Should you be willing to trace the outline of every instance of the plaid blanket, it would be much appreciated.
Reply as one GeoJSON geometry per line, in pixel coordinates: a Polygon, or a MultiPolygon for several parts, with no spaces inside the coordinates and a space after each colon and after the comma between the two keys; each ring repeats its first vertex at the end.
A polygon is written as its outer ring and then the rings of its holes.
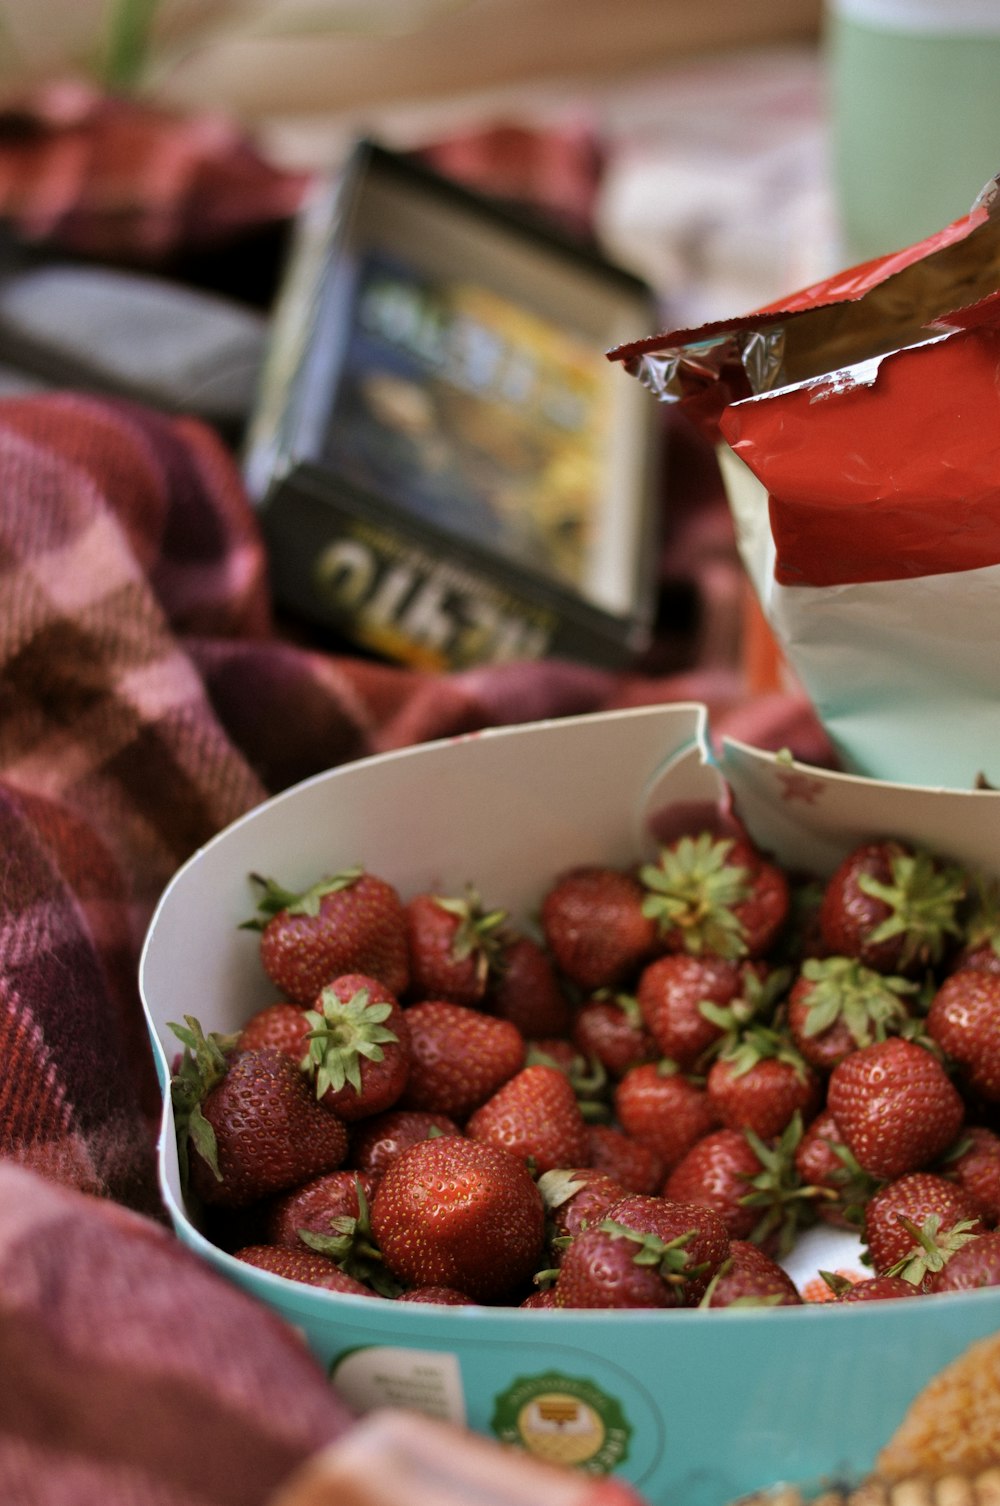
{"type": "MultiPolygon", "coordinates": [[[[25,1506],[256,1506],[310,1452],[341,1434],[349,1419],[306,1353],[270,1316],[200,1266],[166,1230],[155,1181],[156,1084],[135,981],[140,946],[155,900],[179,865],[214,833],[271,793],[329,766],[378,751],[489,726],[672,699],[704,699],[723,732],[822,761],[828,749],[809,708],[795,696],[747,700],[716,670],[617,675],[556,661],[433,675],[315,649],[280,632],[271,607],[265,549],[233,455],[212,428],[128,402],[60,392],[0,401],[0,1061],[0,1375],[19,1379],[0,1386],[0,1499],[25,1506]]],[[[95,174],[33,177],[27,166],[46,130],[79,167],[82,124],[31,119],[19,136],[12,116],[0,145],[0,208],[27,233],[65,231],[66,243],[93,252],[108,244],[114,204],[95,191],[95,174]]],[[[143,180],[141,151],[120,183],[114,252],[132,264],[183,241],[196,172],[143,180]]],[[[203,135],[183,131],[179,157],[242,179],[241,214],[257,222],[294,200],[296,185],[248,168],[239,151],[205,156],[203,135]]],[[[90,116],[90,129],[121,133],[131,116],[109,107],[90,116]]],[[[138,139],[161,164],[169,157],[161,126],[138,139]]]]}

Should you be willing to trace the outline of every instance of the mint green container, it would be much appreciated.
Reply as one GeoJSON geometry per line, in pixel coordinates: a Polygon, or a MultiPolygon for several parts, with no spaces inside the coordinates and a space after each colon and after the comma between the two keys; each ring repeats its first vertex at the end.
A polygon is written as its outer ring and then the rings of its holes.
{"type": "Polygon", "coordinates": [[[849,262],[859,262],[917,243],[967,212],[982,187],[1000,171],[1000,9],[997,0],[827,0],[825,41],[834,187],[844,251],[849,262]]]}

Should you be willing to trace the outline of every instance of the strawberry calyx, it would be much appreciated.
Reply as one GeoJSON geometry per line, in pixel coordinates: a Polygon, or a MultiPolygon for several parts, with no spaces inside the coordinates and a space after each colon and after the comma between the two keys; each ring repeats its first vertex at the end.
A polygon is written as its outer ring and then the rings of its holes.
{"type": "Polygon", "coordinates": [[[655,1267],[663,1281],[674,1290],[681,1288],[688,1280],[702,1275],[709,1267],[708,1261],[692,1265],[687,1247],[693,1236],[694,1230],[687,1231],[666,1242],[657,1234],[638,1231],[611,1218],[603,1218],[594,1227],[616,1239],[626,1239],[638,1246],[632,1258],[634,1264],[643,1267],[655,1267]]]}
{"type": "Polygon", "coordinates": [[[547,1209],[555,1209],[567,1202],[586,1187],[586,1180],[580,1178],[578,1171],[553,1167],[541,1174],[537,1180],[537,1185],[547,1209]]]}
{"type": "Polygon", "coordinates": [[[249,875],[251,881],[261,887],[257,915],[241,923],[239,928],[262,931],[275,916],[283,912],[291,916],[318,917],[323,898],[349,887],[363,876],[363,867],[355,866],[323,878],[302,891],[288,890],[271,878],[254,873],[249,875]]]}
{"type": "Polygon", "coordinates": [[[383,1256],[372,1235],[369,1205],[359,1178],[354,1178],[359,1210],[358,1216],[340,1215],[330,1219],[330,1234],[307,1229],[297,1230],[299,1239],[311,1249],[330,1258],[347,1274],[369,1286],[383,1297],[394,1298],[405,1288],[385,1268],[383,1256]]]}
{"type": "Polygon", "coordinates": [[[833,1201],[838,1195],[828,1188],[803,1182],[795,1166],[795,1153],[803,1133],[803,1120],[798,1110],[775,1144],[768,1145],[749,1127],[743,1133],[761,1168],[759,1172],[746,1178],[749,1191],[739,1199],[741,1206],[763,1210],[749,1237],[755,1245],[774,1247],[778,1259],[790,1252],[801,1229],[816,1223],[818,1203],[833,1201]]]}
{"type": "Polygon", "coordinates": [[[859,1230],[863,1228],[865,1207],[875,1192],[884,1185],[884,1180],[864,1171],[848,1147],[840,1142],[824,1138],[823,1143],[827,1145],[831,1153],[840,1164],[828,1173],[827,1181],[836,1198],[838,1215],[842,1221],[859,1230]]]}
{"type": "Polygon", "coordinates": [[[918,1287],[929,1276],[940,1272],[958,1249],[977,1237],[977,1221],[969,1219],[959,1220],[942,1231],[940,1214],[930,1213],[920,1226],[901,1213],[896,1216],[897,1221],[911,1236],[914,1242],[913,1248],[885,1271],[885,1275],[899,1275],[918,1287]]]}
{"type": "Polygon", "coordinates": [[[709,1046],[699,1061],[699,1066],[716,1056],[724,1056],[729,1059],[745,1037],[749,1027],[772,1017],[777,1003],[785,993],[792,976],[791,968],[774,968],[763,978],[751,968],[743,968],[743,992],[723,1007],[709,999],[699,1001],[697,1007],[700,1014],[722,1032],[709,1046]]]}
{"type": "Polygon", "coordinates": [[[608,1123],[613,1116],[609,1100],[610,1088],[608,1073],[596,1055],[576,1052],[569,1064],[558,1059],[536,1043],[529,1042],[525,1058],[525,1066],[545,1065],[562,1071],[571,1084],[581,1112],[588,1123],[608,1123]]]}
{"type": "Polygon", "coordinates": [[[811,1038],[820,1035],[842,1020],[857,1046],[862,1047],[885,1039],[891,1033],[902,1033],[910,1016],[903,996],[916,994],[919,985],[902,977],[883,975],[865,966],[854,957],[832,956],[820,959],[808,958],[802,965],[801,976],[812,984],[805,1004],[806,1018],[802,1033],[811,1038]]]}
{"type": "Polygon", "coordinates": [[[894,853],[891,859],[891,881],[886,883],[867,873],[858,874],[858,886],[862,892],[886,905],[889,912],[870,933],[869,942],[875,944],[903,937],[900,966],[908,967],[916,963],[934,964],[941,960],[947,940],[962,935],[957,912],[967,893],[968,881],[963,871],[955,865],[941,865],[926,851],[894,853]]]}
{"type": "Polygon", "coordinates": [[[473,885],[467,885],[464,898],[435,895],[434,900],[439,907],[459,920],[450,945],[455,961],[463,962],[473,958],[477,982],[484,984],[491,971],[496,972],[502,965],[508,912],[500,907],[489,911],[484,909],[480,895],[473,885]]]}
{"type": "Polygon", "coordinates": [[[309,1044],[300,1066],[314,1078],[317,1099],[322,1098],[328,1091],[337,1092],[349,1083],[359,1094],[362,1090],[360,1067],[362,1057],[376,1063],[384,1058],[383,1044],[398,1042],[398,1035],[383,1023],[393,1011],[392,1003],[371,1001],[370,991],[363,986],[345,1001],[330,987],[322,991],[319,999],[320,1009],[306,1010],[305,1017],[310,1027],[306,1038],[309,1044]]]}
{"type": "Polygon", "coordinates": [[[735,843],[732,838],[717,839],[708,831],[693,837],[684,836],[669,848],[662,848],[657,862],[643,865],[638,876],[648,892],[642,903],[642,914],[657,921],[661,935],[674,931],[680,933],[682,950],[696,955],[706,951],[731,960],[746,954],[745,929],[734,908],[749,898],[752,891],[749,868],[727,861],[735,843]]]}
{"type": "Polygon", "coordinates": [[[182,1184],[186,1187],[189,1169],[189,1148],[191,1143],[208,1165],[217,1181],[222,1182],[215,1131],[200,1106],[209,1093],[226,1075],[229,1057],[237,1045],[239,1033],[225,1034],[211,1031],[207,1036],[196,1017],[184,1015],[184,1026],[170,1021],[168,1026],[185,1048],[169,1081],[177,1135],[179,1166],[182,1184]]]}
{"type": "Polygon", "coordinates": [[[763,1025],[751,1025],[735,1037],[719,1052],[718,1059],[728,1063],[732,1077],[742,1077],[761,1061],[768,1059],[779,1061],[793,1068],[799,1080],[805,1082],[808,1076],[808,1068],[802,1056],[783,1032],[763,1025]]]}

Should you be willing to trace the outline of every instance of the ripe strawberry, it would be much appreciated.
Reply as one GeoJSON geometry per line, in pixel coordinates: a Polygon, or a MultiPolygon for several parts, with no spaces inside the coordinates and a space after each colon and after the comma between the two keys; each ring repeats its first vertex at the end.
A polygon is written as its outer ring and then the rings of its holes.
{"type": "Polygon", "coordinates": [[[648,964],[639,976],[636,997],[644,1023],[663,1055],[685,1070],[693,1069],[707,1051],[721,1039],[727,1028],[702,1008],[704,1002],[724,1010],[743,994],[743,974],[737,962],[712,955],[695,957],[680,953],[670,953],[648,964]]]}
{"type": "Polygon", "coordinates": [[[405,906],[405,922],[410,964],[410,994],[417,1000],[445,1000],[465,1006],[478,1005],[483,1001],[502,954],[504,924],[508,918],[503,910],[485,911],[477,892],[470,885],[464,898],[422,893],[411,898],[405,906]]]}
{"type": "Polygon", "coordinates": [[[996,1027],[1000,1016],[1000,974],[967,968],[952,973],[935,993],[926,1018],[926,1030],[948,1059],[958,1067],[963,1081],[975,1096],[989,1104],[1000,1103],[1000,1030],[996,1027]]]}
{"type": "Polygon", "coordinates": [[[253,1013],[238,1032],[238,1047],[243,1050],[270,1047],[282,1051],[298,1064],[307,1053],[309,1025],[304,1006],[285,1000],[280,1000],[264,1006],[253,1013]]]}
{"type": "Polygon", "coordinates": [[[612,1205],[602,1219],[579,1234],[564,1252],[555,1288],[556,1306],[575,1308],[667,1308],[696,1305],[728,1253],[729,1239],[723,1222],[708,1208],[633,1194],[612,1205]]]}
{"type": "Polygon", "coordinates": [[[750,1241],[731,1240],[727,1257],[710,1283],[699,1304],[703,1308],[754,1306],[789,1306],[802,1304],[802,1297],[792,1278],[775,1260],[750,1241]]]}
{"type": "Polygon", "coordinates": [[[819,914],[821,936],[828,952],[854,957],[876,971],[914,977],[942,960],[948,946],[960,935],[959,908],[965,896],[968,881],[960,869],[896,840],[866,842],[851,850],[827,882],[819,914]]]}
{"type": "Polygon", "coordinates": [[[304,1069],[321,1103],[348,1123],[386,1110],[398,1100],[409,1078],[411,1054],[409,1025],[396,998],[373,977],[355,973],[334,978],[321,992],[313,1008],[306,1012],[309,1031],[304,1069]]]}
{"type": "Polygon", "coordinates": [[[554,1168],[585,1164],[589,1147],[588,1129],[571,1084],[565,1073],[554,1067],[535,1065],[525,1067],[508,1081],[470,1116],[465,1129],[472,1138],[503,1148],[532,1166],[536,1173],[554,1168]]]}
{"type": "Polygon", "coordinates": [[[760,1219],[760,1210],[746,1202],[752,1191],[751,1181],[762,1171],[762,1164],[746,1136],[739,1131],[723,1128],[703,1136],[687,1153],[669,1174],[662,1190],[666,1198],[685,1203],[697,1203],[712,1209],[722,1218],[731,1239],[750,1239],[760,1219]]]}
{"type": "Polygon", "coordinates": [[[182,1176],[203,1203],[239,1209],[339,1167],[347,1154],[347,1132],[342,1121],[317,1103],[308,1082],[288,1056],[272,1048],[227,1054],[216,1037],[206,1037],[197,1021],[188,1015],[185,1027],[171,1026],[186,1047],[172,1086],[182,1176]]]}
{"type": "Polygon", "coordinates": [[[656,1058],[659,1054],[656,1043],[645,1027],[637,1000],[633,995],[608,990],[599,992],[583,1003],[574,1016],[569,1032],[573,1045],[586,1057],[596,1058],[610,1077],[619,1080],[630,1067],[656,1058]]]}
{"type": "MultiPolygon", "coordinates": [[[[552,1168],[539,1176],[537,1185],[542,1196],[547,1216],[547,1237],[551,1246],[553,1241],[567,1241],[598,1220],[610,1206],[626,1196],[627,1190],[611,1176],[595,1168],[552,1168]]],[[[561,1258],[561,1248],[554,1252],[561,1258]]]]}
{"type": "Polygon", "coordinates": [[[833,1115],[828,1109],[823,1109],[806,1127],[794,1155],[795,1168],[803,1184],[813,1187],[817,1192],[815,1207],[818,1219],[838,1227],[858,1230],[862,1226],[864,1205],[882,1183],[862,1170],[842,1140],[833,1115]]]}
{"type": "Polygon", "coordinates": [[[376,1180],[370,1174],[353,1170],[341,1169],[313,1179],[303,1185],[275,1198],[266,1209],[263,1227],[264,1243],[304,1248],[300,1230],[328,1235],[333,1220],[341,1217],[358,1218],[360,1213],[358,1190],[359,1183],[364,1197],[370,1199],[376,1180]]]}
{"type": "Polygon", "coordinates": [[[989,1287],[1000,1286],[1000,1233],[992,1231],[971,1238],[949,1258],[943,1268],[932,1280],[930,1290],[934,1292],[968,1290],[989,1287]]]}
{"type": "Polygon", "coordinates": [[[706,1095],[718,1120],[729,1129],[751,1130],[763,1140],[771,1140],[780,1135],[797,1113],[806,1123],[818,1111],[822,1098],[821,1082],[814,1069],[806,1063],[783,1034],[759,1026],[749,1028],[738,1040],[712,1063],[706,1082],[706,1095]]]}
{"type": "Polygon", "coordinates": [[[471,1304],[471,1299],[464,1293],[450,1287],[439,1285],[426,1285],[407,1289],[400,1293],[395,1300],[401,1302],[414,1302],[450,1306],[463,1306],[471,1304]]]}
{"type": "Polygon", "coordinates": [[[434,1135],[461,1135],[461,1128],[447,1115],[414,1110],[393,1108],[363,1121],[353,1127],[350,1136],[350,1162],[359,1171],[379,1177],[398,1153],[410,1145],[434,1135]]]}
{"type": "Polygon", "coordinates": [[[699,955],[707,953],[729,958],[761,957],[771,948],[789,915],[789,885],[782,868],[764,858],[748,840],[716,837],[707,830],[694,835],[684,835],[661,849],[657,862],[643,865],[639,876],[647,891],[644,913],[656,920],[661,948],[699,955]]]}
{"type": "Polygon", "coordinates": [[[508,1021],[497,1019],[474,1009],[444,1001],[425,1001],[409,1007],[405,1012],[411,1041],[411,1067],[409,1080],[398,1106],[445,1114],[460,1124],[523,1066],[527,1047],[519,1030],[508,1021]]]}
{"type": "Polygon", "coordinates": [[[931,1281],[957,1249],[971,1237],[984,1231],[974,1200],[959,1187],[934,1173],[916,1172],[895,1179],[873,1195],[866,1206],[863,1235],[871,1262],[877,1274],[902,1275],[923,1291],[930,1290],[931,1281]]]}
{"type": "Polygon", "coordinates": [[[534,1290],[522,1301],[517,1305],[521,1308],[532,1309],[550,1309],[556,1307],[555,1292],[554,1286],[534,1290]]]}
{"type": "Polygon", "coordinates": [[[467,1293],[473,1301],[499,1302],[510,1298],[528,1283],[544,1251],[545,1217],[541,1195],[525,1164],[505,1150],[484,1142],[460,1137],[436,1137],[413,1144],[398,1155],[384,1173],[375,1194],[371,1212],[371,1228],[388,1269],[408,1286],[447,1285],[467,1293]]]}
{"type": "Polygon", "coordinates": [[[717,1112],[707,1097],[703,1085],[680,1072],[671,1061],[644,1064],[631,1068],[616,1086],[614,1094],[614,1110],[617,1121],[629,1137],[653,1148],[664,1164],[665,1172],[675,1166],[693,1145],[719,1123],[717,1112]]]}
{"type": "Polygon", "coordinates": [[[292,1280],[344,1294],[374,1298],[378,1296],[374,1291],[344,1271],[332,1260],[318,1253],[302,1248],[265,1244],[245,1247],[234,1252],[235,1258],[258,1269],[292,1280]]]}
{"type": "Polygon", "coordinates": [[[529,935],[514,935],[505,940],[495,974],[491,980],[485,1003],[490,1012],[515,1024],[526,1039],[568,1036],[573,1015],[570,1003],[560,986],[552,961],[542,947],[529,935]]]}
{"type": "Polygon", "coordinates": [[[939,1061],[924,1047],[896,1036],[853,1052],[834,1068],[828,1081],[827,1102],[842,1138],[864,1171],[889,1180],[922,1168],[944,1153],[956,1138],[966,1115],[963,1100],[939,1061]]]}
{"type": "Polygon", "coordinates": [[[593,1124],[588,1126],[589,1148],[587,1159],[589,1165],[608,1174],[621,1184],[624,1190],[651,1195],[659,1192],[668,1170],[667,1163],[656,1148],[630,1135],[615,1125],[593,1124]]]}
{"type": "Polygon", "coordinates": [[[963,1128],[958,1145],[950,1150],[937,1167],[941,1174],[953,1180],[975,1199],[984,1223],[991,1229],[1000,1225],[1000,1135],[984,1125],[973,1125],[963,1128]]]}
{"type": "Polygon", "coordinates": [[[598,865],[581,865],[558,876],[545,893],[539,914],[546,942],[558,969],[572,982],[587,992],[616,987],[631,977],[654,950],[656,939],[655,922],[643,914],[643,889],[637,879],[624,871],[598,865]]]}
{"type": "Polygon", "coordinates": [[[893,1034],[902,1034],[911,1017],[904,996],[914,993],[917,986],[909,980],[884,975],[862,965],[856,958],[832,956],[821,959],[806,959],[786,1001],[788,1027],[801,1056],[815,1068],[827,1073],[852,1051],[893,1034]]]}
{"type": "Polygon", "coordinates": [[[410,980],[402,902],[396,890],[387,882],[356,867],[321,880],[300,894],[288,891],[270,879],[251,874],[252,880],[263,887],[257,916],[243,927],[260,931],[260,956],[264,971],[281,993],[303,1005],[311,1005],[323,987],[336,976],[357,972],[375,977],[396,997],[404,993],[410,980]]]}
{"type": "Polygon", "coordinates": [[[885,1275],[866,1279],[858,1282],[846,1282],[844,1287],[836,1294],[836,1300],[841,1303],[849,1303],[914,1297],[920,1295],[919,1288],[912,1282],[901,1276],[889,1276],[885,1275]]]}

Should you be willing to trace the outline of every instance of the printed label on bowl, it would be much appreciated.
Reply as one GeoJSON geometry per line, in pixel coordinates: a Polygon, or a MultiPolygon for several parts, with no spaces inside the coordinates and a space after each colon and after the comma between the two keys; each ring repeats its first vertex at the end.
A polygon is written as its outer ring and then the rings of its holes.
{"type": "Polygon", "coordinates": [[[355,1410],[362,1413],[384,1406],[404,1408],[459,1425],[466,1425],[466,1408],[459,1361],[456,1354],[378,1345],[371,1345],[348,1350],[337,1356],[330,1365],[330,1378],[336,1389],[355,1410]]]}
{"type": "Polygon", "coordinates": [[[500,1441],[517,1445],[530,1453],[554,1463],[571,1465],[596,1473],[605,1473],[619,1465],[627,1456],[633,1429],[626,1419],[620,1402],[585,1378],[568,1376],[553,1370],[531,1376],[521,1376],[495,1398],[495,1411],[490,1425],[500,1441]]]}

